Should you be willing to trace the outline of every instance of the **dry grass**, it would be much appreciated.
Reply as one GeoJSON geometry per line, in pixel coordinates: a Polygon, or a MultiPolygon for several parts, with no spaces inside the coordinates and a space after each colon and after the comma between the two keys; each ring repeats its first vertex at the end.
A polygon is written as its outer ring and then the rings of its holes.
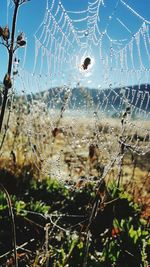
{"type": "MultiPolygon", "coordinates": [[[[120,119],[112,119],[103,117],[91,117],[79,116],[69,116],[64,114],[60,117],[60,113],[53,110],[46,111],[41,104],[34,104],[29,113],[26,106],[20,103],[12,110],[8,128],[6,132],[6,137],[1,151],[0,164],[0,168],[9,172],[16,176],[21,176],[23,172],[30,172],[35,177],[42,179],[47,176],[58,179],[61,181],[78,181],[81,177],[85,176],[87,181],[95,176],[100,177],[103,175],[105,167],[109,167],[114,160],[105,180],[117,180],[119,175],[123,184],[128,184],[128,190],[132,190],[136,200],[148,202],[147,197],[149,190],[148,184],[150,167],[148,154],[145,156],[138,156],[127,149],[124,153],[122,162],[119,155],[120,147],[119,139],[124,140],[135,148],[145,152],[149,149],[149,139],[148,135],[149,121],[142,122],[142,127],[140,121],[128,121],[122,126],[120,119]],[[141,188],[145,188],[143,189],[141,198],[141,188]]],[[[149,211],[149,203],[145,203],[141,205],[148,205],[149,211]]]]}

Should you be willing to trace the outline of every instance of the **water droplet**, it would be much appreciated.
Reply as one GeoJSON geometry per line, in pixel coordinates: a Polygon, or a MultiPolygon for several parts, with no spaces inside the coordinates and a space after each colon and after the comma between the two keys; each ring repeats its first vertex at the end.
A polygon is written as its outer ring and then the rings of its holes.
{"type": "Polygon", "coordinates": [[[89,35],[89,31],[87,31],[89,30],[85,31],[84,35],[87,37],[89,35]]]}

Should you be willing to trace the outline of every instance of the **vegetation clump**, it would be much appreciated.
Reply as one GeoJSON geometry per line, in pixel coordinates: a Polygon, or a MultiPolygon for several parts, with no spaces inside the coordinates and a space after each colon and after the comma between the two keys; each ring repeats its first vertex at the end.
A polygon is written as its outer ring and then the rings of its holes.
{"type": "MultiPolygon", "coordinates": [[[[148,222],[142,219],[140,207],[134,203],[130,195],[124,192],[123,188],[117,189],[115,184],[110,184],[106,185],[104,181],[101,181],[101,187],[91,182],[83,184],[81,187],[77,184],[71,186],[60,183],[56,180],[46,179],[41,182],[31,179],[27,187],[25,185],[25,190],[12,195],[12,202],[15,219],[17,247],[18,266],[59,266],[68,266],[72,267],[79,266],[88,266],[92,267],[101,266],[113,266],[124,267],[131,266],[135,267],[148,266],[149,259],[148,252],[150,245],[150,235],[148,222]]],[[[13,255],[11,238],[10,221],[7,204],[3,194],[0,194],[0,210],[1,224],[0,241],[1,253],[0,258],[1,262],[1,266],[13,266],[13,255]]]]}

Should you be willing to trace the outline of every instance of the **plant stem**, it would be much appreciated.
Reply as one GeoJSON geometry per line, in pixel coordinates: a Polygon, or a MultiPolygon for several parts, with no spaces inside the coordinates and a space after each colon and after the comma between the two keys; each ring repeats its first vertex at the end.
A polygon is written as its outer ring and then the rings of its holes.
{"type": "Polygon", "coordinates": [[[12,96],[11,100],[10,103],[11,101],[11,106],[10,106],[8,115],[6,123],[5,129],[2,140],[0,146],[0,151],[1,151],[6,137],[9,126],[9,123],[11,112],[13,101],[13,96],[12,96]]]}
{"type": "Polygon", "coordinates": [[[13,247],[14,249],[14,257],[15,267],[18,267],[17,253],[16,242],[16,233],[15,224],[14,215],[12,207],[12,205],[9,193],[8,192],[2,184],[0,182],[0,190],[4,192],[3,193],[6,195],[7,205],[8,203],[9,213],[11,218],[12,232],[13,247]]]}
{"type": "MultiPolygon", "coordinates": [[[[12,26],[11,37],[9,52],[8,68],[7,71],[8,76],[11,77],[12,67],[13,62],[14,46],[15,31],[16,27],[17,13],[18,13],[19,5],[20,0],[18,0],[15,2],[15,6],[14,10],[12,26]]],[[[8,89],[5,85],[4,91],[4,95],[2,105],[0,116],[0,133],[2,129],[3,122],[5,111],[8,95],[8,89]]]]}

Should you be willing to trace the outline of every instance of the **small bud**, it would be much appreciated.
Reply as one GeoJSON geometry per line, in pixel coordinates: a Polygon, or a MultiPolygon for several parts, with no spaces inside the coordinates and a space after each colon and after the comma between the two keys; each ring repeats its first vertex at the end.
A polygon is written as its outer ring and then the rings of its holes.
{"type": "Polygon", "coordinates": [[[21,59],[17,59],[15,56],[14,61],[14,63],[19,64],[20,60],[21,59]]]}
{"type": "Polygon", "coordinates": [[[4,78],[3,83],[5,87],[5,88],[10,89],[12,86],[12,82],[9,74],[6,74],[4,78]]]}
{"type": "Polygon", "coordinates": [[[4,27],[3,31],[2,36],[5,41],[8,41],[10,37],[10,32],[8,27],[6,27],[8,26],[4,27]]]}

